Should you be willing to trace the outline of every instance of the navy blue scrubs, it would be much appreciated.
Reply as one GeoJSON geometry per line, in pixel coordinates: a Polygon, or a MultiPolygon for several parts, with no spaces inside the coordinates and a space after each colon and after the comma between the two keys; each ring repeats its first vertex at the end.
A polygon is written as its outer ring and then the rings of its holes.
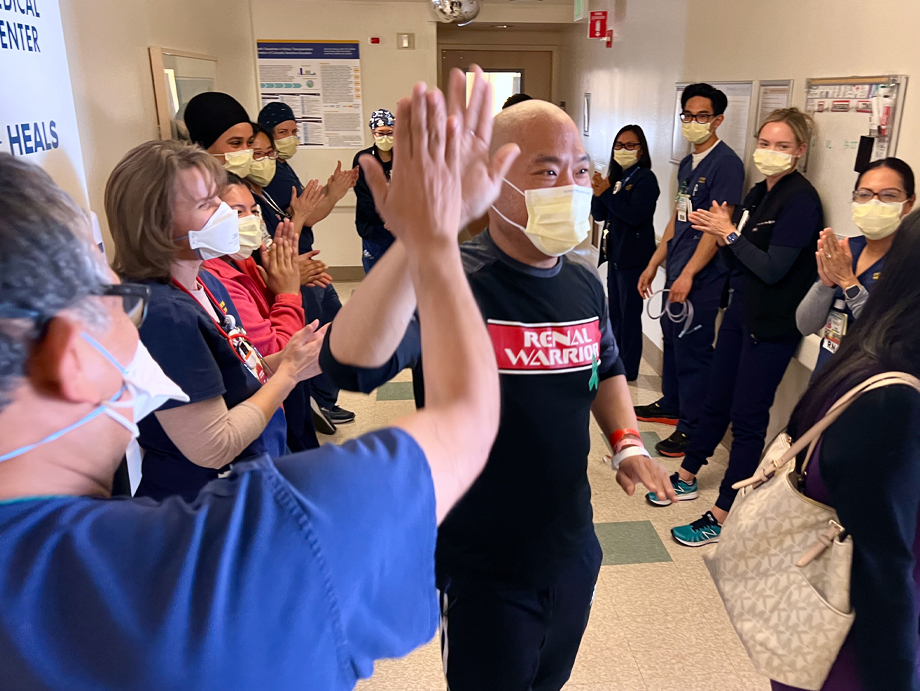
{"type": "MultiPolygon", "coordinates": [[[[688,298],[694,309],[693,323],[688,332],[681,336],[685,324],[676,324],[666,317],[661,320],[664,345],[663,377],[661,406],[664,410],[678,412],[680,419],[677,430],[692,437],[702,415],[707,393],[715,333],[715,326],[727,274],[727,267],[718,254],[695,276],[688,298]]],[[[713,202],[735,205],[741,203],[744,178],[743,162],[728,145],[720,140],[694,170],[690,154],[681,161],[678,171],[678,190],[689,195],[693,210],[710,209],[713,202]]],[[[703,233],[693,229],[690,222],[676,219],[674,236],[668,243],[666,274],[666,287],[670,287],[679,276],[695,252],[703,233]]]]}
{"type": "MultiPolygon", "coordinates": [[[[148,282],[151,292],[148,314],[139,332],[141,340],[168,377],[178,384],[194,403],[222,396],[229,410],[246,400],[261,389],[262,384],[240,359],[212,318],[193,297],[170,283],[148,282]]],[[[197,465],[185,457],[168,436],[154,415],[148,415],[138,425],[140,432],[138,443],[143,450],[142,479],[135,496],[148,496],[159,500],[175,494],[191,502],[206,484],[227,468],[213,469],[197,465]]],[[[279,407],[260,436],[241,452],[232,462],[252,461],[265,453],[279,457],[285,453],[286,423],[284,412],[279,407]]],[[[218,309],[234,317],[236,325],[242,323],[229,295],[216,277],[202,271],[199,278],[219,303],[218,309]]],[[[184,402],[168,401],[160,410],[183,406],[184,402]]]]}
{"type": "MultiPolygon", "coordinates": [[[[856,277],[859,282],[870,294],[876,282],[880,277],[885,261],[885,255],[856,277]]],[[[861,235],[849,238],[849,245],[852,256],[852,269],[855,275],[857,269],[857,265],[862,252],[866,246],[866,237],[861,235]]],[[[846,315],[848,330],[856,320],[845,300],[843,289],[837,286],[834,295],[834,304],[838,305],[843,304],[839,311],[846,315]]],[[[818,359],[812,377],[816,377],[821,369],[832,359],[834,352],[822,337],[822,345],[819,351],[818,359]]]]}
{"type": "Polygon", "coordinates": [[[643,300],[637,288],[639,277],[650,261],[656,246],[653,217],[660,192],[656,177],[651,169],[633,166],[620,174],[619,182],[592,200],[592,215],[596,221],[606,221],[608,225],[606,252],[608,264],[607,282],[610,323],[621,354],[628,380],[635,380],[638,375],[642,352],[642,314],[643,300]]]}
{"type": "MultiPolygon", "coordinates": [[[[721,484],[716,507],[729,511],[737,493],[732,485],[753,475],[761,457],[775,393],[801,340],[795,321],[795,310],[813,282],[817,270],[814,255],[823,222],[821,202],[813,187],[797,171],[779,180],[771,192],[766,192],[765,181],[756,185],[746,197],[743,207],[750,221],[742,227],[740,240],[719,251],[730,267],[730,301],[721,325],[715,350],[703,416],[687,448],[681,467],[695,475],[712,455],[731,424],[733,436],[729,464],[721,484]],[[763,262],[758,270],[769,269],[769,275],[760,276],[741,259],[752,255],[751,262],[763,262]]],[[[735,212],[735,219],[745,216],[740,209],[735,212]]]]}

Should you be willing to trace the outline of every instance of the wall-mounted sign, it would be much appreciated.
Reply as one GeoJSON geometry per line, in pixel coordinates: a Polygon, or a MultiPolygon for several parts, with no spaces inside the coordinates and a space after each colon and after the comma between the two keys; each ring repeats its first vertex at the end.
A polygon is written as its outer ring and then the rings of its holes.
{"type": "Polygon", "coordinates": [[[607,23],[608,11],[592,11],[590,13],[588,38],[595,39],[605,39],[607,34],[607,23]]]}

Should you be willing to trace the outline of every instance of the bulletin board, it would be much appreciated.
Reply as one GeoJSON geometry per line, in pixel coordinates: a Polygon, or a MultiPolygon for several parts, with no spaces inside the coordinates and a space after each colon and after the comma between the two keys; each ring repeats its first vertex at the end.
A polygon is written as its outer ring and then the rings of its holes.
{"type": "MultiPolygon", "coordinates": [[[[753,81],[733,82],[723,82],[709,81],[708,83],[726,94],[728,102],[724,120],[718,130],[719,138],[727,144],[743,160],[747,160],[746,152],[750,145],[753,85],[753,81]]],[[[677,164],[691,152],[691,145],[682,137],[679,116],[681,109],[681,95],[688,82],[675,84],[674,113],[670,161],[677,164]]]]}
{"type": "Polygon", "coordinates": [[[819,78],[806,80],[806,110],[815,118],[816,126],[806,165],[806,174],[821,196],[826,226],[832,227],[838,235],[851,236],[859,233],[851,219],[851,192],[858,175],[856,171],[872,160],[895,155],[907,82],[905,74],[873,77],[819,78]]]}

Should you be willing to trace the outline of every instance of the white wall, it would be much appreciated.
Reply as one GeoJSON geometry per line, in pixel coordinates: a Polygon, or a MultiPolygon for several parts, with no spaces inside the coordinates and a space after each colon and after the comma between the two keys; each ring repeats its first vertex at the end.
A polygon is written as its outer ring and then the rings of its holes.
{"type": "MultiPolygon", "coordinates": [[[[560,99],[566,101],[568,112],[581,128],[583,93],[591,93],[591,134],[583,139],[585,146],[593,161],[606,164],[609,160],[612,142],[619,128],[626,124],[639,124],[646,134],[661,192],[655,218],[656,232],[662,234],[673,211],[673,185],[677,167],[669,162],[673,119],[672,109],[674,84],[682,79],[685,48],[686,0],[646,0],[629,3],[621,39],[608,49],[602,42],[585,38],[585,26],[573,27],[560,51],[560,99]]],[[[645,332],[660,348],[662,336],[657,322],[646,319],[645,332]]],[[[663,271],[657,282],[663,285],[663,271]]]]}
{"type": "MultiPolygon", "coordinates": [[[[425,2],[368,2],[296,0],[251,0],[255,39],[326,40],[361,40],[361,64],[365,121],[375,109],[384,107],[394,111],[398,100],[409,93],[416,82],[423,81],[433,86],[437,83],[437,41],[435,25],[425,2]],[[416,50],[396,50],[396,33],[415,33],[416,50]],[[381,37],[382,45],[369,45],[368,37],[381,37]]],[[[361,243],[354,226],[354,196],[350,192],[328,218],[316,226],[316,248],[322,251],[321,258],[331,266],[361,266],[361,243]]],[[[358,149],[347,150],[300,151],[290,162],[302,180],[318,177],[324,184],[339,159],[348,168],[358,149]]],[[[368,128],[365,147],[372,145],[372,136],[368,128]]]]}
{"type": "Polygon", "coordinates": [[[159,138],[148,47],[155,46],[211,55],[218,58],[217,88],[233,95],[250,111],[257,103],[257,87],[248,0],[88,0],[60,0],[62,19],[88,186],[90,206],[99,216],[108,250],[112,250],[105,220],[103,200],[105,183],[113,168],[128,150],[147,140],[159,138]]]}

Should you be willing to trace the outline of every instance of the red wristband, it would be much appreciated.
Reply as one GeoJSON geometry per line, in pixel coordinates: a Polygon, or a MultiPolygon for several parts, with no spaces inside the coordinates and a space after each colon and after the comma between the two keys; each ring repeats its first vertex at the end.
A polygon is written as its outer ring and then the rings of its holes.
{"type": "Polygon", "coordinates": [[[616,450],[617,446],[621,443],[626,436],[634,436],[641,444],[641,435],[637,430],[626,428],[614,431],[610,436],[609,440],[612,448],[616,450]]]}

